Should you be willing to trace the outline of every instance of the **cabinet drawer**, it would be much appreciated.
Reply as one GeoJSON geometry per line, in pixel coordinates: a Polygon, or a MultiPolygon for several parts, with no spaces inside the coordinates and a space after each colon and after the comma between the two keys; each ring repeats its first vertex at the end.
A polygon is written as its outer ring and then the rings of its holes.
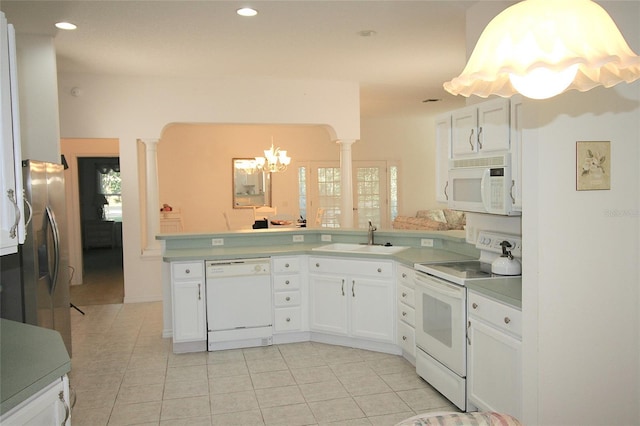
{"type": "Polygon", "coordinates": [[[279,292],[275,293],[274,298],[274,302],[276,307],[289,306],[300,306],[300,291],[292,291],[290,292],[279,292]]]}
{"type": "Polygon", "coordinates": [[[393,263],[389,261],[346,260],[328,257],[309,257],[309,272],[314,273],[314,272],[338,274],[354,275],[370,277],[393,277],[393,263]]]}
{"type": "Polygon", "coordinates": [[[398,319],[404,322],[413,327],[415,327],[415,310],[408,306],[403,303],[398,303],[398,319]]]}
{"type": "Polygon", "coordinates": [[[415,276],[415,270],[414,270],[400,264],[397,268],[396,278],[398,283],[410,288],[414,288],[414,282],[413,280],[415,276]]]}
{"type": "Polygon", "coordinates": [[[300,289],[300,276],[296,275],[281,275],[279,276],[277,275],[273,277],[274,283],[274,290],[283,290],[300,289]]]}
{"type": "Polygon", "coordinates": [[[174,279],[183,279],[200,278],[204,276],[204,262],[175,262],[171,264],[172,270],[172,275],[174,279]]]}
{"type": "Polygon", "coordinates": [[[414,356],[415,356],[415,333],[414,329],[403,322],[399,321],[397,329],[398,329],[398,345],[406,352],[414,356]]]}
{"type": "Polygon", "coordinates": [[[398,300],[402,302],[411,307],[415,307],[415,302],[414,289],[407,287],[403,285],[399,285],[397,288],[397,296],[398,300]]]}
{"type": "Polygon", "coordinates": [[[273,260],[273,272],[277,273],[292,272],[300,272],[300,262],[299,258],[291,257],[286,257],[282,258],[274,257],[273,260]]]}
{"type": "Polygon", "coordinates": [[[468,297],[468,311],[470,316],[479,318],[498,328],[509,332],[520,337],[522,332],[522,314],[520,310],[492,299],[470,291],[468,297]]]}
{"type": "Polygon", "coordinates": [[[292,308],[281,308],[275,309],[274,322],[274,327],[276,332],[297,330],[301,329],[301,307],[294,307],[292,308]]]}

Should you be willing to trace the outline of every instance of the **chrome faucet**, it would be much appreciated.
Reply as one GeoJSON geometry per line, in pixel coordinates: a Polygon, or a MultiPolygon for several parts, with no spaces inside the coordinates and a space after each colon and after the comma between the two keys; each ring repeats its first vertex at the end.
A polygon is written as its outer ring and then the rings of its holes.
{"type": "Polygon", "coordinates": [[[367,244],[369,245],[373,245],[374,243],[374,231],[378,230],[377,229],[372,223],[371,221],[368,221],[369,226],[368,227],[368,240],[367,244]]]}

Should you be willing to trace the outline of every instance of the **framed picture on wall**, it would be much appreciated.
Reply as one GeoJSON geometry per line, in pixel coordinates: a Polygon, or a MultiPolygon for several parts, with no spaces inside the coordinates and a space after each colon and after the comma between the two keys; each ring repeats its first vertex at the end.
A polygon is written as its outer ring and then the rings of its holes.
{"type": "Polygon", "coordinates": [[[611,167],[610,152],[610,141],[576,141],[576,190],[580,191],[587,190],[610,190],[611,167]]]}

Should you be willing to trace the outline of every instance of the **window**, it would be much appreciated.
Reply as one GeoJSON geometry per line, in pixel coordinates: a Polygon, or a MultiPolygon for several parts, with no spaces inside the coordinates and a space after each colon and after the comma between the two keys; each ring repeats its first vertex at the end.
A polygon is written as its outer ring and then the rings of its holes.
{"type": "Polygon", "coordinates": [[[106,220],[122,222],[122,208],[121,185],[121,181],[119,167],[104,167],[98,170],[98,192],[102,197],[101,203],[104,204],[103,209],[103,219],[106,220]],[[113,170],[117,168],[119,171],[113,170]]]}

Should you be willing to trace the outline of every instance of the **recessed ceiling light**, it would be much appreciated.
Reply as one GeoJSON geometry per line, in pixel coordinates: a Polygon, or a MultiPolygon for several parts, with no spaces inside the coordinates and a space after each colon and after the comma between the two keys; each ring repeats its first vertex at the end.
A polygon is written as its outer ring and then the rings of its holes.
{"type": "Polygon", "coordinates": [[[78,27],[76,25],[69,22],[59,22],[55,24],[56,28],[64,30],[74,30],[78,27]]]}
{"type": "Polygon", "coordinates": [[[257,10],[248,7],[244,7],[237,10],[236,13],[241,16],[248,17],[256,16],[258,14],[257,10]]]}

